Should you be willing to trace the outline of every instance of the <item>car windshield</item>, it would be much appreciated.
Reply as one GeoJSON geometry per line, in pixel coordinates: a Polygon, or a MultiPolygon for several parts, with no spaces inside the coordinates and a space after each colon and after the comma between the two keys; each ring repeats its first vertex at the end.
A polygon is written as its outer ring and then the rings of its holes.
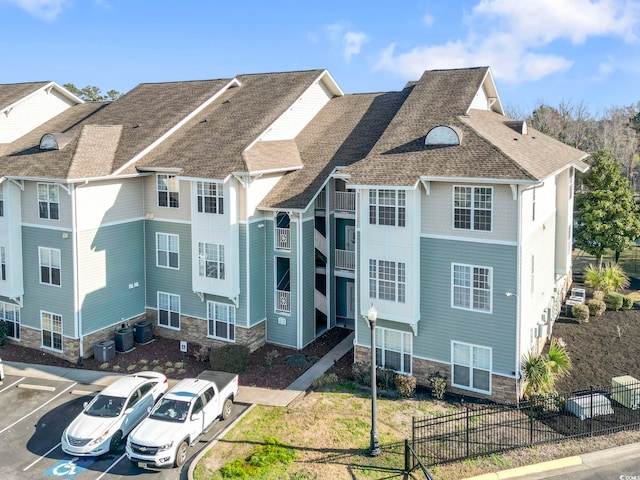
{"type": "Polygon", "coordinates": [[[100,417],[115,417],[119,416],[126,402],[126,398],[104,395],[99,395],[86,407],[85,413],[88,415],[100,417]]]}
{"type": "Polygon", "coordinates": [[[183,401],[163,398],[154,408],[150,414],[150,418],[167,421],[180,422],[184,422],[187,417],[190,405],[190,403],[183,401]]]}

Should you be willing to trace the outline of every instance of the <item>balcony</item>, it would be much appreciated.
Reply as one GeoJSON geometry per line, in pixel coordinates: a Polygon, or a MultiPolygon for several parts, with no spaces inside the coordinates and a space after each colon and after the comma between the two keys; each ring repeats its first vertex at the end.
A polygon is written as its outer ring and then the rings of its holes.
{"type": "Polygon", "coordinates": [[[319,192],[315,200],[315,204],[314,206],[316,210],[325,210],[326,208],[326,194],[325,190],[321,190],[323,191],[319,192]]]}
{"type": "Polygon", "coordinates": [[[351,271],[355,271],[355,251],[335,249],[335,268],[345,270],[351,271]]]}
{"type": "Polygon", "coordinates": [[[287,313],[291,312],[291,291],[276,290],[276,306],[275,308],[277,312],[287,313]]]}
{"type": "Polygon", "coordinates": [[[344,212],[355,213],[355,202],[356,197],[355,192],[350,192],[337,191],[335,194],[335,207],[336,211],[340,211],[344,212]]]}
{"type": "Polygon", "coordinates": [[[276,235],[275,242],[275,248],[281,250],[290,250],[290,228],[283,228],[275,227],[275,234],[276,235]]]}

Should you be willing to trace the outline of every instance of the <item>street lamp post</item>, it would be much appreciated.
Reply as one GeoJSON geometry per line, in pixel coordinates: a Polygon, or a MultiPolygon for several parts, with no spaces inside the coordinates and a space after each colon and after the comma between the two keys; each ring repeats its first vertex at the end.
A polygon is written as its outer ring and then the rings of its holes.
{"type": "Polygon", "coordinates": [[[370,327],[371,335],[370,345],[371,349],[371,378],[372,400],[371,425],[369,456],[380,456],[381,450],[379,443],[377,427],[376,408],[377,387],[376,370],[376,357],[375,334],[375,328],[377,317],[377,311],[372,304],[367,313],[367,319],[370,327]]]}

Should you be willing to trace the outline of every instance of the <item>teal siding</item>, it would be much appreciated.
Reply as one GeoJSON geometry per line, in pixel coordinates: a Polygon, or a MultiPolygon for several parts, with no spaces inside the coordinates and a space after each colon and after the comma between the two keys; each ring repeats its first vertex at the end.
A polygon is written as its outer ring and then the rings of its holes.
{"type": "MultiPolygon", "coordinates": [[[[249,241],[250,242],[249,249],[250,286],[249,290],[250,300],[250,324],[254,325],[264,320],[266,316],[266,292],[269,290],[266,279],[267,259],[272,257],[266,255],[266,228],[259,228],[259,225],[264,225],[264,222],[249,224],[249,230],[250,234],[249,241]]],[[[246,289],[241,288],[241,292],[245,293],[246,289]]],[[[246,273],[246,267],[242,271],[246,273]]]]}
{"type": "Polygon", "coordinates": [[[315,323],[315,308],[314,304],[315,300],[314,292],[315,288],[315,268],[314,221],[305,221],[302,225],[302,250],[301,254],[302,262],[302,281],[303,309],[303,346],[314,340],[316,336],[315,323]]]}
{"type": "Polygon", "coordinates": [[[340,319],[345,319],[347,316],[347,284],[353,284],[355,280],[342,277],[336,277],[335,281],[336,285],[336,295],[335,300],[336,317],[340,319]]]}
{"type": "Polygon", "coordinates": [[[84,262],[91,263],[96,252],[105,252],[104,260],[106,264],[101,266],[106,274],[104,287],[90,292],[85,295],[81,305],[83,327],[81,332],[85,335],[117,323],[122,319],[127,319],[143,313],[145,305],[144,264],[144,247],[143,242],[144,228],[143,221],[139,221],[99,228],[95,235],[92,242],[86,246],[90,251],[79,251],[79,266],[84,262]],[[130,289],[127,285],[138,281],[139,287],[130,289]]]}
{"type": "Polygon", "coordinates": [[[296,256],[297,234],[297,222],[291,222],[291,251],[275,251],[274,246],[274,224],[272,220],[265,221],[266,249],[267,253],[266,258],[266,294],[267,342],[279,344],[293,347],[297,347],[297,301],[296,297],[297,285],[297,267],[296,256]],[[275,296],[276,280],[275,257],[289,258],[290,264],[291,314],[276,313],[275,308],[275,296]],[[277,322],[280,317],[285,319],[287,325],[282,325],[277,322]]]}
{"type": "Polygon", "coordinates": [[[206,318],[206,302],[201,301],[199,297],[193,292],[192,284],[191,239],[191,232],[189,224],[182,224],[166,222],[149,221],[145,223],[146,264],[147,276],[146,305],[151,308],[157,308],[157,291],[180,295],[180,302],[181,314],[199,318],[206,318]],[[156,232],[179,235],[179,269],[156,267],[156,232]]]}
{"type": "Polygon", "coordinates": [[[61,315],[63,320],[63,335],[69,337],[75,337],[74,301],[73,294],[73,247],[71,235],[64,239],[61,231],[34,227],[22,227],[22,234],[24,293],[24,305],[21,311],[21,325],[40,329],[40,311],[42,310],[61,315]],[[40,273],[38,247],[54,248],[61,250],[61,287],[40,283],[40,273]]]}
{"type": "Polygon", "coordinates": [[[492,348],[494,373],[511,375],[516,365],[516,302],[511,298],[505,296],[504,292],[516,290],[517,279],[517,248],[512,246],[423,238],[421,242],[421,320],[418,326],[419,335],[414,338],[413,354],[417,356],[449,363],[451,358],[451,341],[454,340],[492,348]],[[451,308],[451,266],[452,262],[466,264],[493,267],[493,314],[488,314],[451,308]]]}
{"type": "Polygon", "coordinates": [[[246,224],[239,224],[238,239],[239,243],[238,247],[239,251],[239,287],[240,291],[238,308],[236,310],[236,325],[246,327],[248,323],[248,309],[246,303],[246,294],[248,286],[247,257],[247,228],[246,224]]]}

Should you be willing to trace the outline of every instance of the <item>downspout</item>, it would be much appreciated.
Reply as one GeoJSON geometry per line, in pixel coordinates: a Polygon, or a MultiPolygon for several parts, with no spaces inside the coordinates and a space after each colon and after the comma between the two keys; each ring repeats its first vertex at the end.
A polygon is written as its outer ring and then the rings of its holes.
{"type": "Polygon", "coordinates": [[[80,305],[80,295],[78,283],[79,279],[78,262],[79,258],[78,251],[78,244],[77,233],[78,229],[77,220],[77,210],[76,206],[77,196],[75,185],[71,184],[69,192],[71,196],[72,226],[72,245],[73,277],[74,316],[74,321],[76,325],[76,332],[79,339],[79,348],[78,365],[82,366],[84,357],[84,346],[82,322],[82,313],[80,305]]]}
{"type": "Polygon", "coordinates": [[[522,318],[521,317],[521,305],[522,299],[520,287],[521,285],[521,250],[522,241],[521,220],[522,213],[521,208],[521,192],[520,187],[516,187],[518,191],[517,198],[517,215],[516,224],[518,240],[517,243],[517,259],[516,266],[517,270],[516,299],[516,348],[515,371],[515,382],[516,404],[519,405],[520,395],[520,384],[521,376],[520,353],[521,341],[520,334],[522,318]]]}
{"type": "Polygon", "coordinates": [[[302,285],[302,275],[303,241],[302,233],[303,213],[299,211],[298,216],[298,224],[297,228],[298,232],[296,245],[297,243],[297,299],[298,331],[298,349],[303,348],[303,335],[304,319],[303,298],[302,294],[303,290],[302,285]]]}

